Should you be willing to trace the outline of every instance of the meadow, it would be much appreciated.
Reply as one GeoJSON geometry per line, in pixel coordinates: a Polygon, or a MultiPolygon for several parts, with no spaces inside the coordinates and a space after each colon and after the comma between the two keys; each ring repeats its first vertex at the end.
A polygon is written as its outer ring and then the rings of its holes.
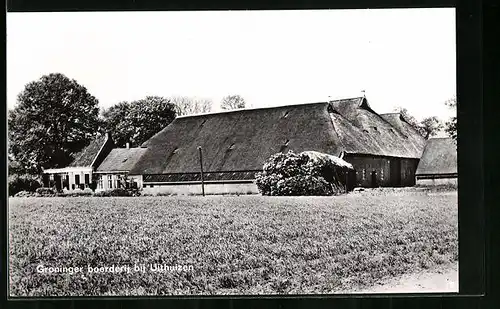
{"type": "Polygon", "coordinates": [[[377,194],[362,193],[333,197],[195,196],[181,197],[81,197],[9,198],[9,268],[11,296],[179,295],[268,294],[312,294],[333,293],[370,286],[384,279],[458,261],[458,218],[456,194],[429,194],[425,192],[377,194]],[[146,271],[88,273],[88,267],[121,266],[146,264],[146,271]],[[83,272],[39,273],[40,265],[47,267],[82,267],[83,272]],[[189,266],[179,270],[159,272],[149,270],[148,264],[189,266]]]}

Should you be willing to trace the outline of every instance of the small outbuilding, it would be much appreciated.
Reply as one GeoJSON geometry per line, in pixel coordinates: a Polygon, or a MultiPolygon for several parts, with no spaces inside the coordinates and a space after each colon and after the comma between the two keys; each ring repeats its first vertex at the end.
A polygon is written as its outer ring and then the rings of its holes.
{"type": "Polygon", "coordinates": [[[116,148],[115,144],[109,132],[105,135],[98,136],[93,140],[81,151],[75,155],[75,159],[68,166],[63,168],[49,169],[44,170],[43,177],[45,187],[54,187],[58,190],[65,190],[69,191],[78,190],[92,189],[96,191],[103,191],[121,188],[133,187],[142,188],[142,178],[132,177],[127,176],[129,172],[146,150],[145,148],[130,148],[128,142],[126,148],[116,148]]]}
{"type": "Polygon", "coordinates": [[[455,141],[450,138],[430,138],[425,147],[416,171],[416,185],[458,185],[457,155],[457,148],[455,141]]]}
{"type": "Polygon", "coordinates": [[[92,186],[93,172],[98,165],[104,160],[107,155],[115,145],[109,134],[98,136],[93,140],[84,148],[74,156],[74,160],[66,167],[62,168],[45,169],[43,172],[43,183],[44,187],[54,187],[58,190],[83,190],[87,188],[90,189],[92,186]]]}

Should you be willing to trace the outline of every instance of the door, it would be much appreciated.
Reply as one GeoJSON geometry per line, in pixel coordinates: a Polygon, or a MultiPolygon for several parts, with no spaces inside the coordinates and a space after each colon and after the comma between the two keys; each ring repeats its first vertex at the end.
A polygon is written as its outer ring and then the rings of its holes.
{"type": "Polygon", "coordinates": [[[377,173],[374,169],[371,173],[371,187],[374,188],[378,187],[377,178],[377,173]]]}
{"type": "Polygon", "coordinates": [[[401,185],[401,161],[398,159],[394,158],[390,160],[390,182],[391,186],[396,187],[402,186],[401,185]]]}
{"type": "Polygon", "coordinates": [[[57,191],[60,191],[62,188],[61,183],[62,185],[62,176],[58,174],[55,174],[54,176],[55,186],[57,191]]]}
{"type": "Polygon", "coordinates": [[[63,189],[69,189],[69,175],[66,175],[63,182],[63,189]]]}
{"type": "Polygon", "coordinates": [[[84,180],[85,188],[88,188],[90,183],[90,176],[89,174],[85,174],[84,176],[84,180]]]}

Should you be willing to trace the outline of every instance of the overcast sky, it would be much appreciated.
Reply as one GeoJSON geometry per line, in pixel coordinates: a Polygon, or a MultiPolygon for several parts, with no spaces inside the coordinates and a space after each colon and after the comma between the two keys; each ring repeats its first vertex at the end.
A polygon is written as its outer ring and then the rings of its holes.
{"type": "Polygon", "coordinates": [[[255,107],[260,107],[325,101],[329,98],[358,97],[363,89],[373,109],[379,113],[390,112],[397,106],[405,107],[418,119],[434,115],[446,120],[452,112],[442,103],[456,94],[456,79],[455,9],[388,9],[380,10],[256,11],[182,12],[89,12],[67,13],[7,13],[7,99],[9,109],[16,105],[16,97],[28,82],[39,79],[44,74],[58,72],[76,80],[98,99],[101,107],[108,107],[121,101],[130,101],[150,95],[167,96],[180,95],[210,98],[218,106],[222,97],[228,94],[239,94],[255,107]]]}

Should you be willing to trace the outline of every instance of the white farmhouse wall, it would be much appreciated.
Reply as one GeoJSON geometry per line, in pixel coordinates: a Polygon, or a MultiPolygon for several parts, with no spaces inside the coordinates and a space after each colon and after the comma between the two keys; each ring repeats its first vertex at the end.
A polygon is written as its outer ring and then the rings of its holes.
{"type": "Polygon", "coordinates": [[[458,184],[458,179],[459,178],[456,177],[452,178],[445,178],[425,179],[416,179],[416,184],[422,186],[428,186],[447,185],[452,185],[457,186],[458,184]]]}

